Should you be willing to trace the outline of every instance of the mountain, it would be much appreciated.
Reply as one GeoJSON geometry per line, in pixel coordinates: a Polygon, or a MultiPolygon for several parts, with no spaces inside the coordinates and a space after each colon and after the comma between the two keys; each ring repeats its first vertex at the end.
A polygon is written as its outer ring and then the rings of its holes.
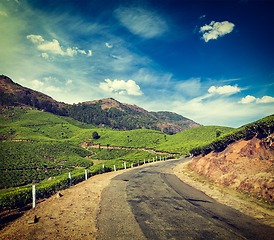
{"type": "Polygon", "coordinates": [[[158,130],[170,134],[174,134],[195,127],[201,126],[201,125],[191,120],[172,112],[150,112],[138,106],[119,102],[112,98],[90,101],[72,105],[59,102],[44,94],[22,86],[14,82],[9,78],[3,75],[0,75],[0,102],[2,106],[29,106],[36,109],[52,113],[57,115],[71,117],[79,121],[101,127],[107,127],[119,130],[146,129],[158,130]]]}

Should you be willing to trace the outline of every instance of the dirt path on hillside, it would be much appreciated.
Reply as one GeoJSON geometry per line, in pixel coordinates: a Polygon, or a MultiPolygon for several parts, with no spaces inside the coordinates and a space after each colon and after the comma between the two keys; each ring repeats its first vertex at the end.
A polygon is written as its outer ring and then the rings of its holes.
{"type": "Polygon", "coordinates": [[[107,149],[115,149],[132,150],[141,150],[150,152],[156,154],[169,154],[171,153],[165,152],[159,152],[158,150],[158,152],[152,149],[138,148],[123,147],[111,146],[106,146],[99,144],[94,144],[91,142],[83,142],[78,145],[80,146],[88,150],[89,150],[88,147],[107,149]]]}
{"type": "MultiPolygon", "coordinates": [[[[64,196],[57,198],[57,194],[38,204],[36,208],[25,212],[23,216],[12,222],[0,231],[0,239],[70,239],[96,239],[97,230],[96,225],[97,216],[100,210],[99,205],[101,198],[101,192],[110,182],[112,178],[126,171],[130,171],[130,169],[93,176],[85,181],[60,192],[64,196]],[[34,223],[35,215],[38,220],[34,223]]],[[[173,169],[175,174],[184,182],[204,192],[218,201],[256,218],[261,222],[269,225],[274,226],[274,214],[255,205],[226,194],[224,194],[215,189],[210,188],[204,184],[195,181],[187,176],[185,169],[186,164],[179,164],[173,169]]]]}

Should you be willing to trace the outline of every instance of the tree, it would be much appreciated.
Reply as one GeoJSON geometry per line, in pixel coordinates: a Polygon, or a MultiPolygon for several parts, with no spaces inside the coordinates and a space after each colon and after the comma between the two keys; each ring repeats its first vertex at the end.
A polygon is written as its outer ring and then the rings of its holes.
{"type": "Polygon", "coordinates": [[[99,139],[100,137],[96,131],[95,130],[92,134],[93,139],[99,139]]]}
{"type": "Polygon", "coordinates": [[[218,128],[216,131],[216,138],[220,136],[222,133],[218,128]]]}

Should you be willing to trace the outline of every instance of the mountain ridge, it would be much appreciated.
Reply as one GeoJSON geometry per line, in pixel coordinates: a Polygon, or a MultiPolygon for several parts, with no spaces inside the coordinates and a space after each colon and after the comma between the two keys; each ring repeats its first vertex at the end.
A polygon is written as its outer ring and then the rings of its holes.
{"type": "Polygon", "coordinates": [[[125,103],[121,103],[113,98],[109,98],[84,102],[72,105],[57,101],[45,94],[22,86],[12,81],[9,77],[0,74],[0,102],[2,106],[29,106],[42,111],[50,112],[57,115],[71,117],[79,121],[90,124],[93,124],[99,127],[108,127],[119,130],[146,129],[158,130],[170,134],[174,134],[195,127],[202,126],[192,120],[175,113],[166,111],[152,112],[146,110],[138,106],[125,103]]]}

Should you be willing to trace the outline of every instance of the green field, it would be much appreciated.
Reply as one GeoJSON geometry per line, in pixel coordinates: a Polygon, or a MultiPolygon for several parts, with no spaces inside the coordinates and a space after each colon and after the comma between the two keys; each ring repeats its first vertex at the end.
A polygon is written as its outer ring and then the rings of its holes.
{"type": "Polygon", "coordinates": [[[5,199],[5,196],[12,196],[3,200],[6,206],[21,194],[19,198],[24,198],[25,191],[29,192],[30,184],[34,183],[38,186],[44,186],[47,190],[43,193],[46,195],[59,189],[68,186],[68,172],[75,176],[76,182],[84,178],[84,170],[88,169],[90,176],[105,171],[113,171],[115,165],[117,170],[124,167],[124,162],[126,162],[128,167],[147,161],[166,156],[169,154],[163,155],[156,154],[140,149],[151,149],[168,153],[184,154],[187,155],[192,148],[209,142],[216,138],[217,131],[225,134],[233,129],[229,128],[212,126],[195,128],[173,135],[168,135],[162,132],[153,130],[142,129],[126,131],[117,131],[105,128],[96,128],[92,125],[83,123],[67,117],[61,117],[50,113],[18,107],[10,107],[1,111],[0,120],[0,189],[8,189],[0,192],[0,198],[5,199]],[[108,146],[123,147],[128,149],[97,148],[89,147],[88,149],[82,148],[79,144],[85,142],[90,142],[104,146],[108,146]],[[100,139],[93,139],[92,135],[95,130],[100,135],[100,139]],[[94,165],[93,160],[100,160],[99,164],[94,165]],[[13,188],[20,186],[20,188],[13,188]]]}
{"type": "Polygon", "coordinates": [[[127,131],[118,131],[102,128],[99,129],[87,124],[82,123],[70,118],[57,116],[53,114],[36,110],[28,110],[17,107],[3,110],[0,117],[0,136],[1,140],[0,147],[0,154],[1,158],[0,167],[1,174],[0,181],[0,188],[5,188],[24,185],[36,181],[40,181],[49,177],[58,175],[72,171],[76,167],[88,168],[92,171],[93,159],[123,161],[136,164],[140,160],[156,157],[156,155],[146,151],[136,150],[142,148],[171,153],[188,154],[191,148],[207,143],[215,138],[217,129],[223,134],[232,130],[231,128],[219,127],[201,127],[195,128],[173,135],[168,135],[162,132],[152,130],[142,129],[127,131]],[[93,154],[89,151],[79,146],[80,142],[91,142],[105,146],[116,146],[120,147],[133,148],[132,150],[96,149],[92,150],[93,154]],[[99,139],[92,139],[92,132],[97,131],[100,137],[99,139]]]}

